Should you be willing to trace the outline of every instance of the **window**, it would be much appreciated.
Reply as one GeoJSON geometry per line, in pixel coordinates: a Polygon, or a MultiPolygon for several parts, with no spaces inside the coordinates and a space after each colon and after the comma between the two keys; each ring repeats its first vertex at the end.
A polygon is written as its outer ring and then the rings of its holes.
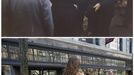
{"type": "Polygon", "coordinates": [[[33,49],[34,53],[34,59],[35,61],[39,61],[39,55],[38,57],[39,53],[38,55],[39,51],[38,53],[39,50],[35,49],[33,49]]]}
{"type": "Polygon", "coordinates": [[[54,62],[60,62],[60,53],[58,52],[53,52],[54,58],[54,62]]]}
{"type": "Polygon", "coordinates": [[[126,48],[128,54],[130,51],[130,39],[126,38],[126,48]]]}
{"type": "Polygon", "coordinates": [[[129,49],[130,47],[129,52],[130,53],[132,53],[132,48],[133,44],[132,41],[134,40],[130,39],[129,44],[130,42],[129,49]]]}
{"type": "Polygon", "coordinates": [[[87,37],[86,42],[89,43],[93,44],[93,39],[92,38],[88,38],[87,37]]]}
{"type": "Polygon", "coordinates": [[[95,40],[95,44],[97,45],[101,45],[98,43],[100,42],[99,38],[96,38],[95,40]]]}
{"type": "Polygon", "coordinates": [[[42,73],[38,70],[31,70],[31,75],[42,75],[39,73],[42,73]]]}
{"type": "MultiPolygon", "coordinates": [[[[57,50],[43,49],[35,49],[29,48],[27,52],[27,54],[28,60],[33,61],[46,62],[50,63],[48,62],[63,63],[67,63],[69,58],[70,57],[75,56],[75,55],[79,57],[81,61],[81,64],[90,65],[97,65],[112,66],[119,66],[124,67],[125,65],[125,61],[116,60],[107,58],[100,57],[94,56],[83,55],[75,53],[71,53],[56,51],[57,50]]],[[[10,58],[14,60],[18,59],[16,60],[18,60],[19,56],[19,48],[15,46],[9,46],[10,51],[9,49],[10,55],[11,57],[10,58]]],[[[8,54],[7,47],[6,45],[2,45],[2,58],[8,58],[8,54]]]]}
{"type": "Polygon", "coordinates": [[[56,75],[56,71],[52,70],[50,70],[49,73],[49,75],[56,75]]]}
{"type": "Polygon", "coordinates": [[[42,75],[57,75],[57,74],[56,70],[44,70],[42,75]]]}
{"type": "Polygon", "coordinates": [[[78,39],[83,42],[86,42],[86,40],[87,39],[83,38],[78,39]]]}
{"type": "Polygon", "coordinates": [[[15,46],[9,46],[10,58],[13,60],[18,60],[19,58],[19,47],[15,46]]]}
{"type": "Polygon", "coordinates": [[[35,61],[39,61],[43,62],[41,61],[46,62],[53,62],[54,58],[53,57],[53,52],[52,51],[48,51],[42,50],[34,49],[34,57],[35,61]]]}
{"type": "Polygon", "coordinates": [[[46,60],[45,51],[43,50],[39,50],[39,56],[38,54],[39,60],[40,61],[46,61],[45,58],[46,60]]]}
{"type": "Polygon", "coordinates": [[[8,58],[7,45],[2,45],[2,57],[3,59],[7,59],[8,58]]]}
{"type": "Polygon", "coordinates": [[[110,59],[105,59],[106,64],[107,66],[111,66],[112,60],[110,59]]]}
{"type": "Polygon", "coordinates": [[[122,50],[123,44],[122,46],[123,42],[122,38],[120,38],[119,41],[119,50],[122,51],[123,49],[122,50]]]}
{"type": "Polygon", "coordinates": [[[59,54],[61,55],[61,62],[66,63],[68,62],[68,54],[64,53],[59,54]]]}
{"type": "Polygon", "coordinates": [[[50,60],[49,54],[50,55],[48,51],[41,51],[43,52],[42,55],[42,61],[47,62],[51,61],[50,60]]]}
{"type": "Polygon", "coordinates": [[[27,54],[28,61],[29,60],[33,61],[34,60],[33,55],[33,49],[29,48],[31,49],[28,49],[27,54]]]}
{"type": "Polygon", "coordinates": [[[50,58],[49,62],[53,62],[54,60],[53,56],[54,58],[53,53],[52,51],[48,51],[49,53],[49,60],[50,58]]]}
{"type": "Polygon", "coordinates": [[[87,57],[86,56],[82,56],[82,60],[81,58],[82,64],[88,64],[87,57]]]}

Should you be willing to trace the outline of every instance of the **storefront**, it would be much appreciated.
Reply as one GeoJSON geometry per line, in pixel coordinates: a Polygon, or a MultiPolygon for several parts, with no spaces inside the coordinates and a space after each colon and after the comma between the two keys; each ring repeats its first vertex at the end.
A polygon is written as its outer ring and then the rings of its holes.
{"type": "MultiPolygon", "coordinates": [[[[29,48],[27,52],[27,56],[29,64],[29,74],[32,75],[62,75],[62,73],[67,62],[70,57],[76,55],[80,57],[81,61],[81,66],[83,70],[85,73],[89,70],[92,74],[93,75],[131,75],[127,73],[129,72],[127,71],[131,72],[132,60],[119,58],[115,57],[111,57],[98,55],[92,53],[77,51],[75,50],[52,47],[44,46],[43,44],[43,46],[35,44],[29,44],[29,48]]],[[[19,58],[19,49],[18,44],[17,42],[13,42],[3,41],[2,44],[2,72],[3,74],[1,75],[19,75],[19,69],[20,65],[19,58]],[[8,70],[4,68],[6,67],[8,67],[4,65],[9,65],[8,70]]]]}

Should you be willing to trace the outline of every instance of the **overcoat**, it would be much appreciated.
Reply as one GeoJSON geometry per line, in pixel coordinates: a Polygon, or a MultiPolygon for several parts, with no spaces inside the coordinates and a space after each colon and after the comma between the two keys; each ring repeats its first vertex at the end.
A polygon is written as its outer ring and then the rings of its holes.
{"type": "Polygon", "coordinates": [[[109,26],[112,18],[114,14],[114,9],[116,1],[117,0],[88,0],[87,5],[86,14],[85,14],[88,18],[88,31],[92,33],[92,36],[108,36],[109,34],[109,26]],[[96,12],[95,13],[95,9],[93,8],[95,4],[97,4],[98,3],[102,4],[101,5],[100,9],[96,12]]]}
{"type": "MultiPolygon", "coordinates": [[[[49,0],[8,0],[8,2],[4,0],[2,0],[3,2],[3,15],[2,13],[3,18],[9,19],[7,20],[3,20],[3,25],[1,26],[6,27],[6,28],[4,28],[3,32],[7,30],[8,29],[9,29],[10,34],[7,35],[10,36],[50,36],[54,33],[53,32],[54,27],[53,22],[51,9],[50,2],[49,0]],[[8,22],[8,26],[7,24],[8,22]],[[9,28],[7,27],[11,27],[9,28]],[[7,16],[8,15],[10,16],[7,16]]],[[[7,36],[6,33],[5,36],[7,36]]]]}
{"type": "Polygon", "coordinates": [[[52,0],[52,11],[54,20],[55,30],[54,29],[55,33],[54,31],[55,36],[80,36],[82,32],[82,15],[80,14],[79,5],[79,1],[77,0],[52,0]]]}

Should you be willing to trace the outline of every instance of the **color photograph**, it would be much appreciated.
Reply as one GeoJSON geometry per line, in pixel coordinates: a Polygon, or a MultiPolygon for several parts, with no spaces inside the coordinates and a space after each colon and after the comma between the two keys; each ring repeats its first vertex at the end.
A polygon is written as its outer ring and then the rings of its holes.
{"type": "Polygon", "coordinates": [[[1,34],[0,39],[1,37],[0,46],[1,50],[0,54],[1,62],[0,60],[1,65],[0,69],[1,73],[0,75],[134,75],[133,70],[133,48],[134,50],[133,43],[133,0],[1,0],[1,30],[1,34]]]}
{"type": "Polygon", "coordinates": [[[51,36],[56,37],[76,37],[74,36],[80,37],[84,36],[91,37],[121,37],[132,37],[133,32],[132,17],[132,0],[2,0],[2,36],[5,37],[47,37],[51,36]]]}
{"type": "Polygon", "coordinates": [[[132,75],[133,71],[133,65],[132,61],[133,61],[132,57],[133,47],[132,38],[45,38],[37,39],[39,38],[30,39],[32,38],[26,39],[15,39],[11,38],[13,39],[2,39],[2,75],[132,75]]]}

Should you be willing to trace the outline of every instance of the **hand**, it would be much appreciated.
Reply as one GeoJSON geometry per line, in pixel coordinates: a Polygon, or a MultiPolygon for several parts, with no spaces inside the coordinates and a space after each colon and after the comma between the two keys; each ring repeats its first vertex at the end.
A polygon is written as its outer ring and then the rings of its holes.
{"type": "Polygon", "coordinates": [[[100,9],[101,5],[102,4],[98,3],[96,4],[95,4],[93,8],[95,9],[95,13],[96,12],[100,9]]]}
{"type": "Polygon", "coordinates": [[[74,6],[77,10],[78,8],[78,7],[75,3],[74,6]]]}

